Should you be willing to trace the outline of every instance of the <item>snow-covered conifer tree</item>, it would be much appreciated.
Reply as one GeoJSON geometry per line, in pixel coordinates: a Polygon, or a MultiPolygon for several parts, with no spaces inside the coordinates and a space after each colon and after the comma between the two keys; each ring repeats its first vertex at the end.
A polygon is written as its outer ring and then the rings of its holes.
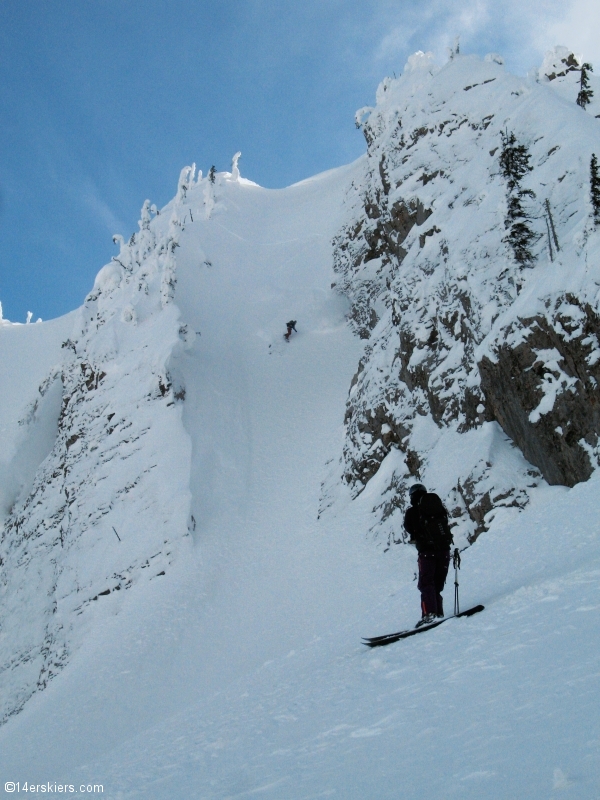
{"type": "Polygon", "coordinates": [[[133,269],[133,258],[130,243],[125,241],[123,236],[119,234],[115,234],[113,237],[113,242],[119,245],[120,251],[118,256],[113,256],[111,260],[118,263],[129,273],[131,273],[133,269]]]}
{"type": "Polygon", "coordinates": [[[141,210],[141,218],[138,223],[140,230],[148,230],[150,226],[151,218],[151,204],[149,199],[145,200],[141,210]]]}
{"type": "Polygon", "coordinates": [[[241,151],[237,151],[232,160],[232,165],[231,176],[233,181],[239,181],[240,175],[238,163],[241,156],[241,151]]]}
{"type": "Polygon", "coordinates": [[[593,68],[591,64],[587,62],[582,64],[580,74],[580,90],[576,100],[577,104],[584,109],[590,103],[593,96],[593,90],[590,90],[588,72],[592,72],[593,68]]]}
{"type": "Polygon", "coordinates": [[[176,262],[175,251],[179,244],[179,240],[182,230],[182,224],[176,210],[173,210],[170,221],[168,235],[166,245],[166,254],[163,260],[163,272],[161,284],[161,296],[162,306],[164,307],[170,303],[174,297],[177,280],[176,275],[176,262]]]}
{"type": "Polygon", "coordinates": [[[451,62],[456,56],[460,54],[460,37],[458,34],[454,39],[452,46],[447,48],[448,56],[451,62]]]}
{"type": "Polygon", "coordinates": [[[593,218],[596,226],[600,225],[600,173],[598,165],[598,161],[596,155],[592,154],[590,165],[590,188],[591,200],[593,211],[593,218]]]}
{"type": "Polygon", "coordinates": [[[181,171],[178,183],[178,189],[176,198],[178,203],[185,201],[189,187],[193,184],[196,168],[195,162],[191,167],[189,166],[184,167],[181,171]]]}
{"type": "Polygon", "coordinates": [[[536,194],[531,190],[521,188],[521,181],[533,168],[529,165],[530,155],[526,146],[517,142],[514,133],[503,132],[502,137],[502,150],[500,156],[500,164],[503,175],[507,181],[507,215],[505,219],[505,228],[509,231],[504,240],[508,243],[512,250],[516,261],[523,266],[533,263],[535,259],[530,248],[536,237],[528,223],[529,216],[523,205],[523,199],[527,197],[534,198],[536,194]]]}
{"type": "Polygon", "coordinates": [[[208,178],[210,182],[210,183],[214,184],[215,182],[216,173],[216,169],[214,165],[210,168],[208,175],[208,178]]]}

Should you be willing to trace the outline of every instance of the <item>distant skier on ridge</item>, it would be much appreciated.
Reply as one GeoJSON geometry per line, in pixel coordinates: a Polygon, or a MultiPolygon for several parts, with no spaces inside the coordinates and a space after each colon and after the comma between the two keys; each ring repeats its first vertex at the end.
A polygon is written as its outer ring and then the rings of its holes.
{"type": "Polygon", "coordinates": [[[297,322],[296,320],[292,320],[286,323],[287,329],[287,331],[285,335],[284,333],[284,337],[288,343],[292,332],[292,330],[297,333],[296,327],[295,327],[297,322]]]}
{"type": "Polygon", "coordinates": [[[450,562],[450,546],[453,540],[448,523],[448,514],[438,494],[428,492],[422,484],[417,483],[410,487],[409,494],[411,504],[404,514],[404,528],[410,536],[410,543],[415,544],[418,552],[418,567],[419,571],[418,588],[421,593],[421,603],[422,617],[415,627],[432,623],[438,618],[444,618],[442,591],[445,584],[450,562]]]}

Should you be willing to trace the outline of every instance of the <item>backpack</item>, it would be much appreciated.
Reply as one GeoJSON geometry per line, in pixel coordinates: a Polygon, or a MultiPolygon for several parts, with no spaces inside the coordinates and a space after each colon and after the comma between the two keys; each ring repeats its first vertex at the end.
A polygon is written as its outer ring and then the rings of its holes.
{"type": "Polygon", "coordinates": [[[423,549],[442,550],[450,547],[453,542],[453,537],[449,528],[447,512],[439,496],[434,493],[427,493],[422,495],[418,503],[419,525],[420,530],[419,543],[423,549]]]}

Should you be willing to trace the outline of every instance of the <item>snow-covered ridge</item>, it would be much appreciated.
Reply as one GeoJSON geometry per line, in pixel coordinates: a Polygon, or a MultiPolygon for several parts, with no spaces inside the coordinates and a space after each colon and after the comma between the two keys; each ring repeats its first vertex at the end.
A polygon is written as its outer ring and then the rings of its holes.
{"type": "MultiPolygon", "coordinates": [[[[6,326],[6,334],[44,335],[53,343],[44,359],[38,340],[27,357],[34,361],[39,390],[29,381],[13,398],[21,409],[19,425],[12,416],[1,432],[9,446],[0,465],[4,521],[0,554],[0,654],[1,720],[7,720],[72,659],[83,643],[124,607],[138,584],[164,580],[173,565],[195,562],[194,536],[206,531],[223,495],[228,510],[244,506],[250,481],[251,435],[244,396],[245,344],[250,335],[258,347],[259,361],[273,354],[273,369],[283,354],[282,324],[293,310],[319,341],[341,331],[348,337],[344,317],[347,305],[329,290],[331,259],[330,240],[341,218],[341,198],[354,167],[340,169],[282,191],[265,190],[240,176],[237,153],[230,172],[196,175],[194,166],[182,169],[175,198],[162,210],[144,202],[137,232],[128,239],[113,237],[120,250],[100,272],[82,307],[69,318],[37,326],[6,326]],[[290,297],[274,312],[268,310],[281,293],[290,297]],[[201,340],[207,312],[217,337],[210,326],[201,340]],[[23,396],[32,397],[28,407],[22,408],[23,396]],[[197,294],[209,285],[211,297],[197,294]]],[[[8,354],[16,352],[14,337],[1,340],[8,354]]],[[[2,379],[8,389],[17,371],[8,369],[2,379]]]]}
{"type": "MultiPolygon", "coordinates": [[[[406,485],[417,478],[443,493],[456,523],[455,534],[471,540],[488,526],[498,505],[525,506],[529,490],[542,480],[570,485],[587,478],[598,462],[600,419],[596,416],[600,322],[599,312],[599,236],[591,221],[589,181],[591,154],[600,151],[600,128],[591,105],[584,110],[577,105],[577,60],[563,47],[549,53],[539,74],[524,80],[506,73],[500,57],[454,56],[442,69],[434,64],[430,54],[415,54],[399,79],[385,79],[377,91],[377,107],[361,109],[356,116],[369,148],[364,174],[350,189],[347,201],[353,212],[334,242],[338,289],[351,299],[354,330],[368,342],[349,395],[346,415],[347,435],[342,462],[343,479],[355,497],[370,482],[375,512],[375,529],[386,543],[399,538],[406,485]],[[510,248],[509,192],[500,159],[508,135],[526,148],[531,168],[517,187],[524,197],[531,244],[531,261],[519,264],[510,248]]],[[[335,502],[336,488],[326,490],[323,507],[335,502]]]]}
{"type": "MultiPolygon", "coordinates": [[[[99,598],[118,597],[141,580],[152,580],[165,574],[178,549],[189,547],[190,505],[189,478],[190,443],[181,421],[181,405],[185,392],[170,368],[173,356],[192,342],[197,335],[183,324],[173,298],[176,281],[176,249],[188,209],[181,206],[195,177],[193,168],[183,169],[175,200],[160,214],[145,201],[138,230],[127,243],[119,236],[120,254],[99,271],[93,288],[75,318],[71,335],[62,342],[62,361],[53,367],[21,422],[23,445],[6,472],[19,475],[19,463],[30,450],[29,479],[14,484],[5,501],[8,505],[1,545],[0,623],[3,633],[0,658],[1,720],[20,709],[35,689],[44,687],[77,648],[96,611],[99,598]]],[[[212,186],[201,186],[196,191],[205,189],[207,214],[212,207],[212,186]]]]}

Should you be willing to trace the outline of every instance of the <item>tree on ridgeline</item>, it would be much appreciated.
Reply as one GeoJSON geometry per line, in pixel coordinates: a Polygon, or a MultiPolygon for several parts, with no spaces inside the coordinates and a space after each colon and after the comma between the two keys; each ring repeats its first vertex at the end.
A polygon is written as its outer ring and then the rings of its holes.
{"type": "Polygon", "coordinates": [[[589,78],[588,73],[593,72],[593,68],[591,64],[587,62],[582,64],[580,72],[580,90],[576,100],[576,102],[583,110],[590,103],[594,93],[590,88],[589,83],[589,78]]]}

